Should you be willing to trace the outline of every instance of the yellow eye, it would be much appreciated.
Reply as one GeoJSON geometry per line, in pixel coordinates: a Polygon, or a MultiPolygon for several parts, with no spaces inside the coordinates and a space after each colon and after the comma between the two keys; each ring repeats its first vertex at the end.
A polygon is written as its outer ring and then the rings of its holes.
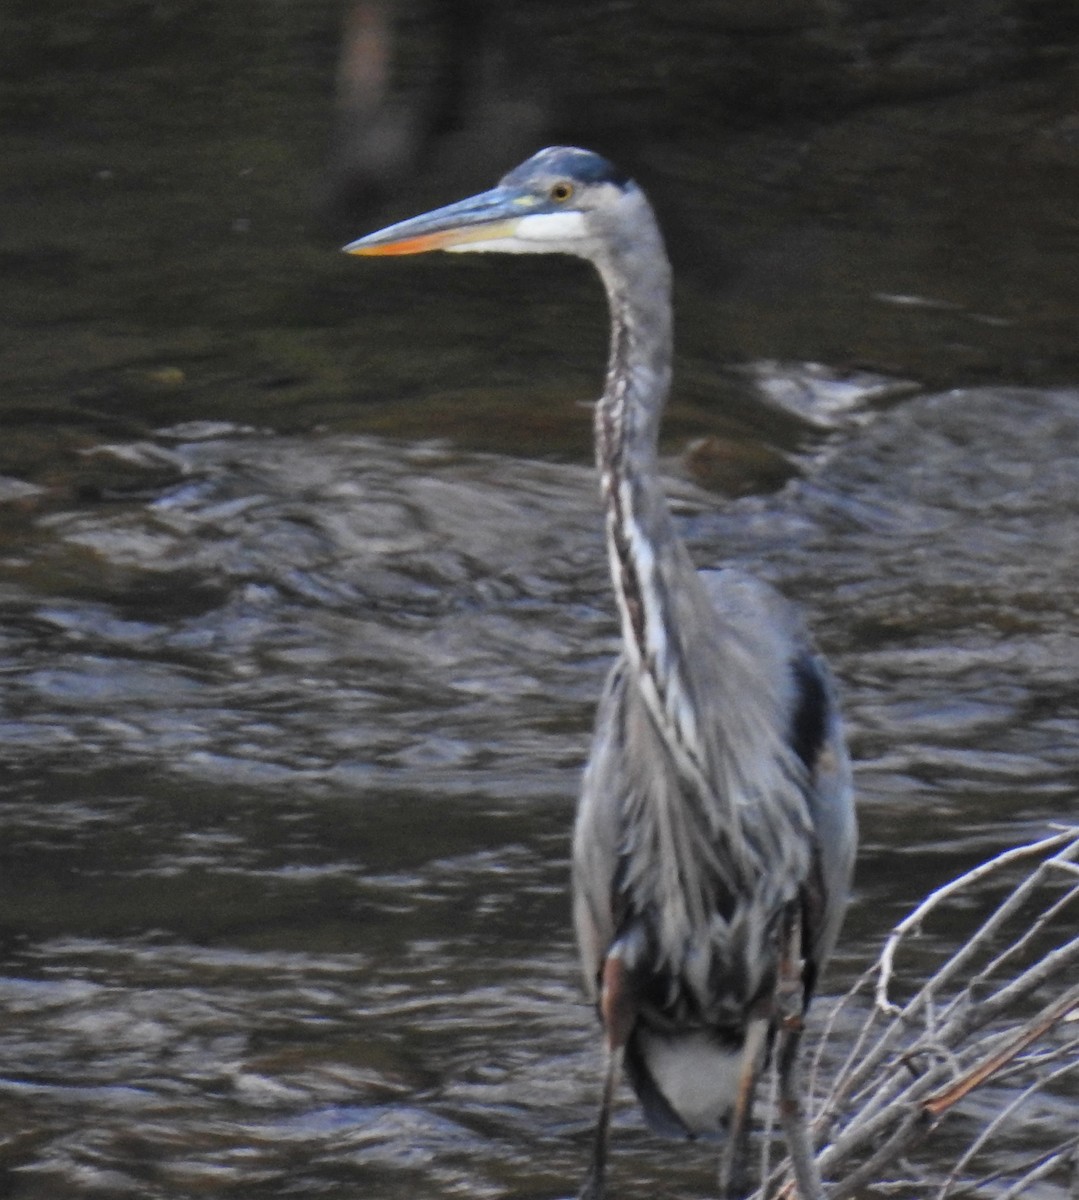
{"type": "Polygon", "coordinates": [[[550,199],[557,202],[565,202],[573,196],[574,192],[573,185],[567,181],[559,181],[552,185],[549,192],[550,199]]]}

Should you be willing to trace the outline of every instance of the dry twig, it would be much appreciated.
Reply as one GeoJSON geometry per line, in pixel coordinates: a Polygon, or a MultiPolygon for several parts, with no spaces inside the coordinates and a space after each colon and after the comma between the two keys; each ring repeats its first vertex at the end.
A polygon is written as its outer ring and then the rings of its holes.
{"type": "MultiPolygon", "coordinates": [[[[831,1200],[866,1194],[924,1196],[939,1200],[968,1195],[1004,1200],[1033,1188],[1039,1198],[1079,1199],[1079,1103],[1074,1099],[1079,1071],[1079,941],[1079,826],[1070,826],[1028,844],[1006,850],[934,891],[888,934],[878,960],[833,1009],[810,1060],[810,1103],[820,1168],[831,1200]],[[898,966],[907,938],[938,916],[949,921],[938,964],[925,978],[911,979],[898,966]],[[826,1088],[824,1063],[840,1058],[826,1088]],[[988,916],[973,922],[969,912],[988,908],[988,916]],[[836,1050],[843,1040],[850,1044],[841,1058],[836,1050]],[[945,1122],[947,1142],[935,1134],[945,1122]]],[[[793,1195],[785,1163],[778,1164],[754,1200],[793,1195]]]]}

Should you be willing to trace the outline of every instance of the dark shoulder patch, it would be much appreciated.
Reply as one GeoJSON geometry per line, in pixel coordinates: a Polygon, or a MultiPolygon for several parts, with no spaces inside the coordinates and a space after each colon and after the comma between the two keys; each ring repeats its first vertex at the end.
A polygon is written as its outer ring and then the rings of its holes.
{"type": "Polygon", "coordinates": [[[796,692],[790,734],[794,750],[809,771],[813,770],[826,735],[829,717],[830,699],[826,683],[817,664],[811,655],[803,654],[791,663],[796,692]]]}

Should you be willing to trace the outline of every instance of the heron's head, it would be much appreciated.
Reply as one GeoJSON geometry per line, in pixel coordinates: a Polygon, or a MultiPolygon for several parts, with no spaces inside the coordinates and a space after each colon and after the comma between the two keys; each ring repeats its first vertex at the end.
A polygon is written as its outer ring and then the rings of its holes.
{"type": "Polygon", "coordinates": [[[439,250],[459,252],[564,253],[599,261],[616,240],[642,222],[652,227],[650,209],[636,185],[600,155],[576,148],[554,147],[542,150],[509,173],[493,189],[375,232],[344,247],[345,252],[361,255],[397,255],[439,250]]]}

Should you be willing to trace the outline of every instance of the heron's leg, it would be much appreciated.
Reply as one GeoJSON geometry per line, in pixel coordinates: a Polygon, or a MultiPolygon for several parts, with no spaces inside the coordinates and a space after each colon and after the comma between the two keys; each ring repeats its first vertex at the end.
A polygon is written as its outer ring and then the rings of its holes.
{"type": "Polygon", "coordinates": [[[779,1081],[779,1115],[800,1200],[824,1200],[823,1187],[803,1106],[799,1050],[804,1025],[803,1016],[805,1001],[801,947],[801,923],[796,913],[787,927],[776,992],[779,1023],[777,1062],[779,1081]]]}
{"type": "Polygon", "coordinates": [[[749,1193],[748,1162],[749,1138],[757,1083],[767,1038],[768,1022],[764,1019],[753,1019],[748,1025],[744,1044],[742,1068],[735,1103],[732,1109],[726,1143],[720,1156],[718,1180],[719,1200],[735,1200],[749,1193]]]}
{"type": "Polygon", "coordinates": [[[625,1046],[614,1048],[608,1046],[606,1050],[606,1065],[603,1091],[597,1120],[589,1169],[578,1200],[603,1200],[605,1192],[605,1175],[609,1141],[609,1125],[614,1096],[620,1076],[625,1046]]]}
{"type": "Polygon", "coordinates": [[[600,1013],[605,1033],[605,1077],[589,1169],[578,1200],[603,1200],[605,1185],[605,1173],[609,1140],[609,1124],[615,1094],[621,1074],[626,1044],[636,1016],[632,993],[624,963],[619,953],[610,953],[604,964],[600,995],[600,1013]]]}

